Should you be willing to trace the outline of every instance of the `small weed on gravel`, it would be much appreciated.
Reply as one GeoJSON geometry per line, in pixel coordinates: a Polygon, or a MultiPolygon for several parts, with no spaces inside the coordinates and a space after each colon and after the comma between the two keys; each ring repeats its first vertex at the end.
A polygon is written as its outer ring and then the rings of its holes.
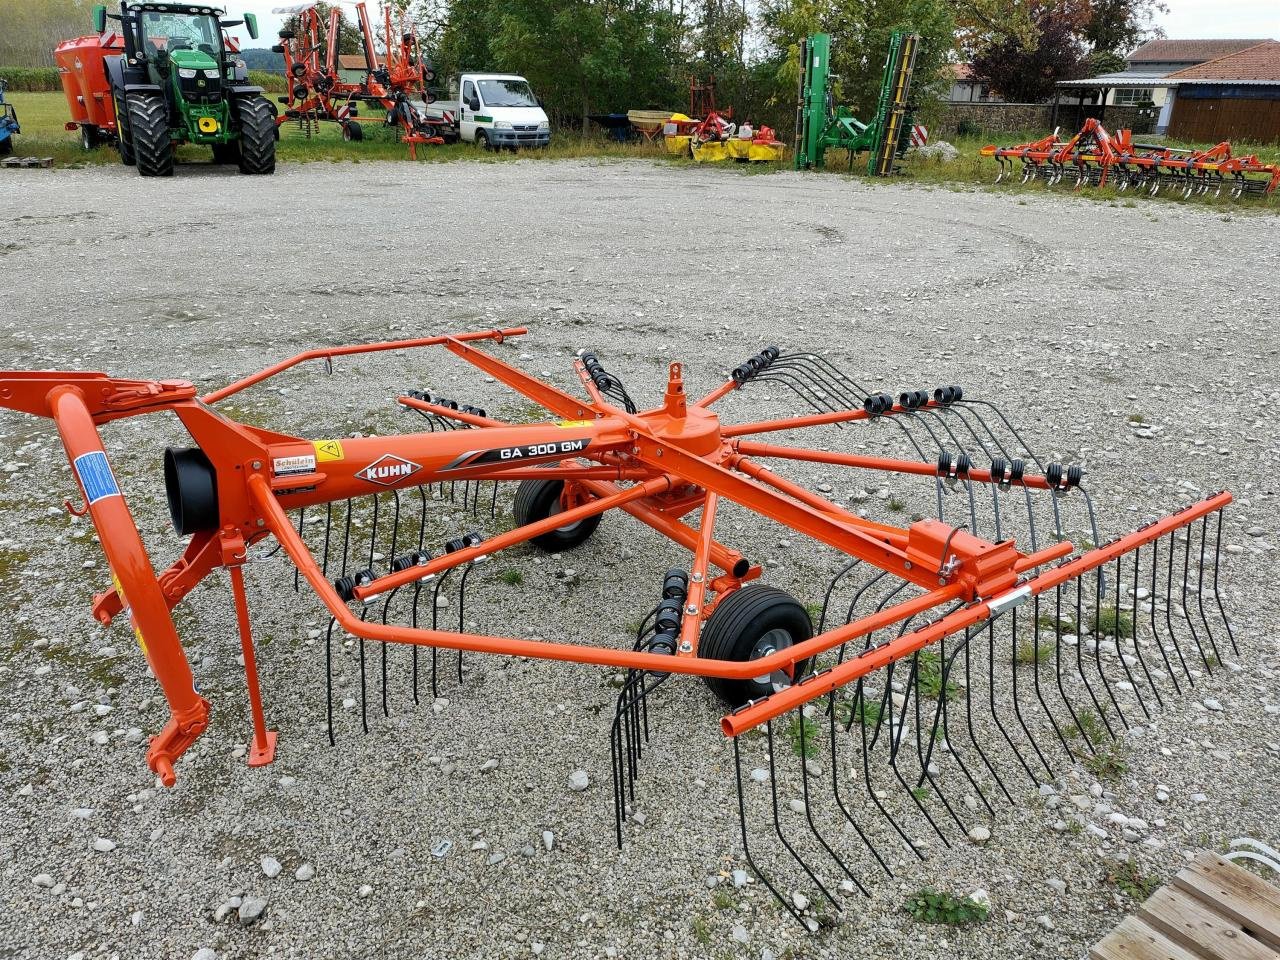
{"type": "Polygon", "coordinates": [[[935,891],[928,888],[924,888],[908,898],[903,909],[919,922],[961,926],[977,923],[985,922],[989,914],[989,908],[971,899],[958,899],[948,894],[935,891]]]}
{"type": "Polygon", "coordinates": [[[523,582],[523,574],[517,568],[511,567],[503,570],[499,575],[499,579],[504,583],[510,586],[520,586],[523,582]]]}
{"type": "MultiPolygon", "coordinates": [[[[942,681],[943,673],[941,660],[939,654],[930,650],[925,650],[917,654],[917,674],[920,690],[923,695],[932,700],[936,700],[942,692],[943,686],[942,681]]],[[[947,701],[951,701],[960,688],[948,679],[946,686],[945,696],[947,701]]]]}
{"type": "Polygon", "coordinates": [[[1114,607],[1103,607],[1092,616],[1090,627],[1093,633],[1105,636],[1117,636],[1127,639],[1132,638],[1134,629],[1132,617],[1124,612],[1119,611],[1114,607]]]}
{"type": "Polygon", "coordinates": [[[1158,880],[1142,873],[1136,862],[1132,860],[1126,860],[1113,866],[1104,877],[1105,882],[1112,884],[1133,900],[1142,902],[1160,885],[1158,880]]]}
{"type": "Polygon", "coordinates": [[[1084,758],[1082,763],[1098,781],[1111,781],[1118,780],[1128,769],[1127,765],[1121,757],[1115,745],[1108,745],[1094,754],[1084,758]]]}
{"type": "Polygon", "coordinates": [[[786,736],[790,743],[792,751],[796,756],[807,759],[815,755],[818,751],[818,745],[815,741],[818,733],[818,724],[802,715],[795,715],[786,729],[786,736]]]}
{"type": "Polygon", "coordinates": [[[853,701],[847,700],[837,703],[835,709],[836,719],[847,727],[855,720],[868,727],[874,727],[879,723],[881,715],[880,702],[863,698],[857,702],[856,709],[853,701]]]}
{"type": "Polygon", "coordinates": [[[1035,642],[1031,640],[1023,640],[1019,645],[1016,652],[1016,660],[1019,664],[1028,665],[1038,662],[1044,662],[1053,654],[1056,644],[1048,641],[1035,642]]]}

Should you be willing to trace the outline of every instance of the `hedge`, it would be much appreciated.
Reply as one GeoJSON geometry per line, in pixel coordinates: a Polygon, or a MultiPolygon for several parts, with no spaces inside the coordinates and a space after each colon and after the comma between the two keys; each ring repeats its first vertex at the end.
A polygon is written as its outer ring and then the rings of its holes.
{"type": "Polygon", "coordinates": [[[61,91],[62,88],[57,68],[0,68],[0,77],[8,82],[9,90],[17,92],[46,92],[61,91]]]}
{"type": "MultiPolygon", "coordinates": [[[[59,74],[57,68],[0,68],[0,77],[7,81],[9,90],[16,92],[57,92],[62,90],[59,74]]],[[[282,93],[286,91],[285,77],[263,71],[249,71],[249,81],[272,93],[282,93]]]]}

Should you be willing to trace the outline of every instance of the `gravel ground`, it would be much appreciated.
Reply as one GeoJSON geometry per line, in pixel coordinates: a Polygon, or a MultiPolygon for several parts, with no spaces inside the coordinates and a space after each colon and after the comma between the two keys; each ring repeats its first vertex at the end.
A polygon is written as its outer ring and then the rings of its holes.
{"type": "MultiPolygon", "coordinates": [[[[525,324],[532,335],[494,351],[572,389],[571,352],[589,346],[641,397],[656,403],[667,361],[681,359],[694,394],[766,343],[817,351],[880,390],[956,383],[996,401],[1051,454],[1086,464],[1109,535],[1224,486],[1238,496],[1226,523],[1225,591],[1241,654],[1121,745],[1128,770],[1105,785],[1067,764],[1043,797],[1026,782],[981,849],[961,838],[846,901],[842,920],[814,937],[803,932],[756,883],[737,890],[731,872],[742,866],[731,764],[713,700],[696,680],[671,682],[654,701],[655,740],[642,763],[633,825],[622,853],[613,847],[607,731],[615,694],[611,672],[469,656],[461,685],[448,655],[439,700],[411,703],[403,651],[393,651],[389,718],[372,703],[368,736],[360,732],[354,646],[335,649],[336,748],[326,738],[322,613],[277,555],[248,568],[268,714],[282,736],[273,767],[246,767],[247,707],[225,576],[211,577],[180,610],[178,624],[215,719],[166,791],[145,771],[145,741],[166,715],[125,626],[101,632],[87,606],[108,576],[89,530],[58,507],[75,489],[49,423],[0,415],[0,572],[6,623],[0,657],[0,957],[559,957],[1080,956],[1135,903],[1108,877],[1127,856],[1140,876],[1162,882],[1193,852],[1245,834],[1276,842],[1275,786],[1280,778],[1279,589],[1270,567],[1280,536],[1276,302],[1280,302],[1280,248],[1274,214],[1158,202],[1105,203],[1054,195],[876,186],[836,177],[612,163],[524,162],[500,165],[305,165],[253,181],[195,167],[169,182],[143,182],[124,169],[6,172],[0,198],[0,335],[5,367],[80,369],[218,385],[313,345],[525,324]],[[925,884],[963,896],[983,888],[994,905],[988,924],[966,929],[915,924],[900,905],[925,884]],[[1108,810],[1142,822],[1142,843],[1121,841],[1108,810]]],[[[590,543],[563,558],[518,551],[491,564],[467,599],[467,622],[479,629],[621,644],[656,598],[661,571],[681,556],[626,518],[609,519],[590,543]],[[496,574],[522,570],[518,589],[496,574]]],[[[342,363],[331,381],[309,367],[232,402],[233,415],[313,437],[413,428],[393,407],[397,390],[426,387],[519,419],[528,406],[435,352],[342,363]]],[[[181,549],[164,513],[159,453],[181,437],[174,422],[147,419],[111,425],[106,440],[154,558],[164,564],[181,549]]],[[[728,511],[724,539],[767,564],[766,581],[817,601],[830,563],[772,524],[728,511]]],[[[753,388],[724,402],[726,420],[797,411],[796,400],[753,388]]],[[[444,503],[433,516],[433,535],[502,527],[444,503]]],[[[852,481],[820,468],[795,474],[847,494],[852,481]]]]}

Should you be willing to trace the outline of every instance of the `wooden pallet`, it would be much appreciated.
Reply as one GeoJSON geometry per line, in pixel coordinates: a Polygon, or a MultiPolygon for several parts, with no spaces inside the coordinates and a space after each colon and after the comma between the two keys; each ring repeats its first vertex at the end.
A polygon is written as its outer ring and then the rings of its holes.
{"type": "Polygon", "coordinates": [[[0,161],[0,166],[8,168],[50,168],[53,164],[53,157],[47,157],[40,158],[34,157],[8,157],[0,161]]]}
{"type": "Polygon", "coordinates": [[[1280,889],[1215,854],[1203,851],[1196,858],[1089,951],[1091,960],[1280,960],[1280,889]]]}

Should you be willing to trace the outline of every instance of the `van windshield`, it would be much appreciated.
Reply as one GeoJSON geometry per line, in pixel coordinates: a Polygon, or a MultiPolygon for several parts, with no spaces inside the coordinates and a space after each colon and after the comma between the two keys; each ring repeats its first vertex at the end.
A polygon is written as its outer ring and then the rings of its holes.
{"type": "Polygon", "coordinates": [[[503,79],[490,78],[477,81],[484,104],[489,107],[537,107],[538,103],[526,81],[522,79],[503,79]]]}

